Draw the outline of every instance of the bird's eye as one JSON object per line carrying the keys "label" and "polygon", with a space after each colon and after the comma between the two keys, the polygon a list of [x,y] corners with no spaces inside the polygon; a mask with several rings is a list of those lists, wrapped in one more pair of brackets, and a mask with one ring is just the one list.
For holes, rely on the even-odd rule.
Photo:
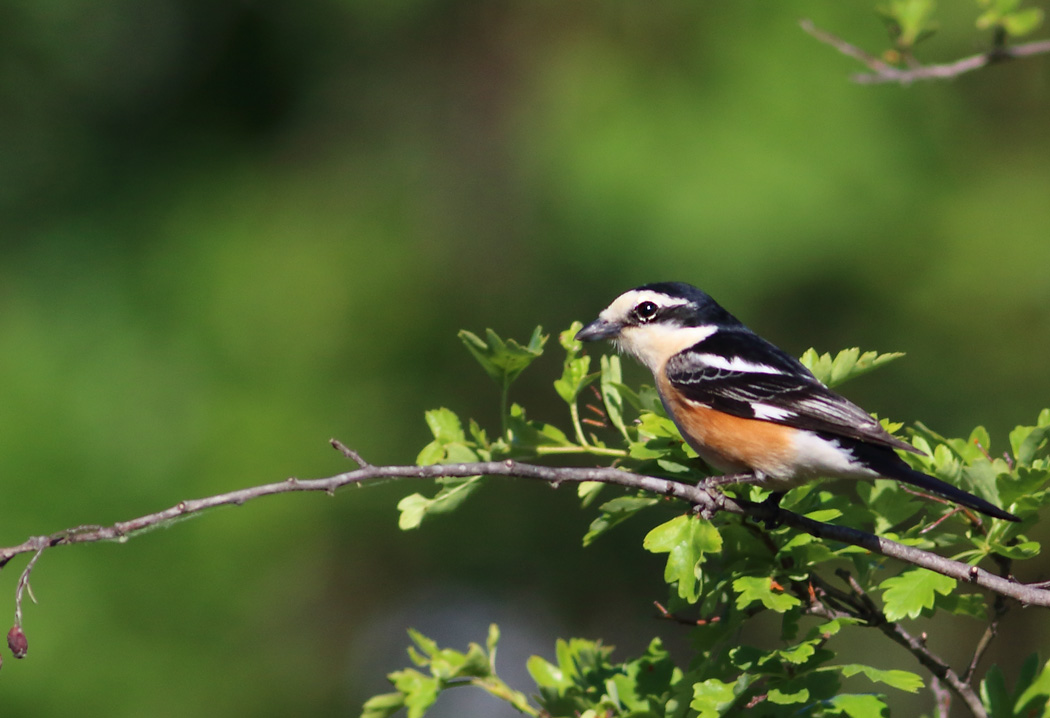
{"label": "bird's eye", "polygon": [[654,302],[648,301],[644,301],[636,306],[634,312],[641,322],[647,322],[652,320],[656,315],[658,311],[658,307]]}

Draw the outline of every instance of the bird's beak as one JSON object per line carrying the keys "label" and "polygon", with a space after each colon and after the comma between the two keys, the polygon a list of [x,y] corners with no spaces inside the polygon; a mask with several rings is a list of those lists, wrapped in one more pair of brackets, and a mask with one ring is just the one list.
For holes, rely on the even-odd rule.
{"label": "bird's beak", "polygon": [[575,338],[580,341],[594,341],[614,338],[619,335],[622,328],[622,324],[604,319],[600,317],[587,325],[576,334]]}

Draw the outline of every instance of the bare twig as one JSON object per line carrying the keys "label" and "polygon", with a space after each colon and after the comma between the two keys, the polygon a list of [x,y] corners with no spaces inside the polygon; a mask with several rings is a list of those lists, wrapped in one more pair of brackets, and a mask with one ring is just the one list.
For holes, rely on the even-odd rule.
{"label": "bare twig", "polygon": [[338,440],[334,438],[330,440],[331,445],[335,448],[347,458],[363,468],[371,465],[364,460],[358,452],[348,447]]}
{"label": "bare twig", "polygon": [[22,610],[23,592],[27,593],[33,602],[37,603],[33,594],[30,582],[30,575],[36,563],[42,555],[47,546],[45,542],[40,542],[35,554],[27,564],[20,577],[17,585],[16,594],[15,623],[15,627],[20,627],[22,623]]}
{"label": "bare twig", "polygon": [[938,718],[949,718],[952,701],[952,694],[935,675],[933,677],[930,684],[931,693],[933,693],[935,701],[936,714]]}
{"label": "bare twig", "polygon": [[851,79],[860,84],[875,84],[890,83],[909,84],[916,81],[950,79],[995,63],[1037,55],[1050,53],[1050,40],[1039,41],[1013,46],[995,46],[989,51],[947,63],[910,66],[906,68],[898,68],[831,33],[816,27],[811,20],[805,19],[800,22],[801,28],[813,37],[846,55],[862,63],[873,72],[853,75]]}
{"label": "bare twig", "polygon": [[[969,683],[976,672],[981,659],[997,635],[999,623],[1008,610],[1006,602],[1001,595],[996,595],[993,604],[993,614],[992,619],[975,648],[969,665],[962,679]],[[1000,557],[996,560],[999,565],[1001,576],[1010,576],[1012,569],[1012,560]]]}
{"label": "bare twig", "polygon": [[653,601],[654,607],[657,609],[659,618],[692,627],[708,625],[720,622],[721,617],[716,615],[708,619],[700,618],[696,619],[686,618],[670,612],[665,606],[658,601]]}
{"label": "bare twig", "polygon": [[613,468],[551,467],[506,460],[497,461],[419,466],[412,465],[390,466],[365,465],[355,470],[325,478],[304,480],[294,478],[197,499],[181,501],[167,509],[107,526],[85,526],[30,539],[18,545],[0,549],[0,569],[18,555],[62,545],[108,541],[123,541],[137,534],[190,517],[219,506],[238,505],[266,496],[305,491],[332,493],[343,487],[380,479],[407,478],[467,477],[481,475],[516,477],[543,481],[554,485],[592,481],[629,487],[677,499],[692,505],[698,513],[713,515],[721,511],[751,517],[763,522],[786,525],[825,540],[858,546],[877,554],[909,563],[984,588],[1029,605],[1050,606],[1050,592],[1038,586],[1027,586],[976,567],[852,528],[819,522],[767,503],[757,504],[732,498],[715,490]]}
{"label": "bare twig", "polygon": [[923,666],[961,698],[975,718],[986,718],[988,714],[972,686],[961,678],[954,670],[939,657],[930,651],[923,640],[910,634],[897,622],[887,622],[878,626],[883,634],[903,646],[916,657]]}

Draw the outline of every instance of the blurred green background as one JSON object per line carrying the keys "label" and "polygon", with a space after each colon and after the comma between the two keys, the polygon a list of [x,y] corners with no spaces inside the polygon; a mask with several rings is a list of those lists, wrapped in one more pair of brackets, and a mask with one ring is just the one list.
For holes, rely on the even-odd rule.
{"label": "blurred green background", "polygon": [[[798,29],[801,16],[876,52],[886,41],[871,2],[534,2],[139,0],[11,0],[0,7],[0,493],[2,546],[70,526],[123,520],[191,498],[293,476],[324,477],[349,467],[325,442],[338,436],[373,462],[410,463],[429,437],[421,413],[442,405],[496,427],[498,394],[454,337],[460,327],[525,338],[537,323],[554,332],[592,316],[620,291],[651,280],[686,280],[703,287],[759,332],[794,353],[858,346],[910,355],[845,390],[869,410],[957,435],[984,423],[1003,451],[1006,431],[1050,404],[1046,367],[1050,330],[1050,71],[1046,58],[1002,65],[940,85],[859,87],[847,80],[859,67]],[[577,511],[572,492],[507,481],[492,483],[464,510],[405,535],[396,530],[396,500],[423,485],[387,484],[335,496],[291,495],[218,511],[127,543],[60,548],[44,555],[32,576],[38,604],[25,608],[30,657],[0,672],[0,711],[24,716],[355,715],[366,696],[386,690],[383,674],[405,664],[408,625],[461,648],[502,623],[501,668],[524,690],[524,656],[552,652],[556,636],[602,637],[629,654],[658,632],[684,643],[682,629],[653,620],[652,599],[664,599],[661,559],[639,548],[646,526],[627,526],[584,551],[578,543],[591,515]],[[940,8],[941,33],[922,48],[930,59],[952,59],[985,49],[972,27],[975,3]],[[514,395],[537,419],[566,422],[551,387],[561,358],[552,352],[524,375]],[[1009,667],[1047,640],[1045,615],[1012,613],[993,657]],[[964,665],[976,626],[955,622],[930,630],[930,644]],[[434,716],[513,716],[509,709],[465,693],[442,702]],[[22,557],[0,574],[0,590],[11,616]],[[906,653],[887,648],[885,667],[917,668]],[[930,708],[925,694],[900,714]]]}

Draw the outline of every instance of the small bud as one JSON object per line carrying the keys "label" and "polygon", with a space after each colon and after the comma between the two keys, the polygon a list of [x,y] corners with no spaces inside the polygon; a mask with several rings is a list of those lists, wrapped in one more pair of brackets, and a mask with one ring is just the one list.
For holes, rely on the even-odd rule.
{"label": "small bud", "polygon": [[13,626],[8,633],[7,640],[9,648],[16,659],[21,659],[26,655],[28,648],[27,638],[20,626]]}

